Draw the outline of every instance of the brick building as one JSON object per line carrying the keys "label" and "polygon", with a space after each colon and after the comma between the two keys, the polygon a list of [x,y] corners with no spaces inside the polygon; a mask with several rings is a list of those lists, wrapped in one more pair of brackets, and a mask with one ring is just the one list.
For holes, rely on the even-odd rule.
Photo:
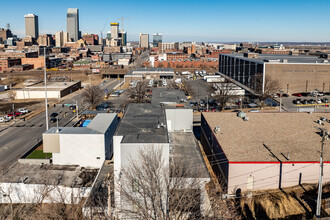
{"label": "brick building", "polygon": [[86,34],[84,35],[83,35],[82,39],[87,43],[85,44],[92,45],[98,45],[99,39],[98,35],[90,34]]}
{"label": "brick building", "polygon": [[167,60],[170,60],[168,61],[172,60],[187,59],[188,59],[189,55],[188,54],[180,53],[168,53],[166,54],[167,56]]}
{"label": "brick building", "polygon": [[19,58],[13,58],[1,59],[0,57],[0,71],[8,71],[9,68],[13,66],[20,65],[21,65],[21,59]]}
{"label": "brick building", "polygon": [[38,52],[36,51],[32,51],[34,52],[6,52],[0,53],[0,59],[17,58],[37,58],[38,56]]}
{"label": "brick building", "polygon": [[13,36],[11,31],[8,29],[6,29],[0,28],[0,43],[2,43],[10,37],[11,37]]}

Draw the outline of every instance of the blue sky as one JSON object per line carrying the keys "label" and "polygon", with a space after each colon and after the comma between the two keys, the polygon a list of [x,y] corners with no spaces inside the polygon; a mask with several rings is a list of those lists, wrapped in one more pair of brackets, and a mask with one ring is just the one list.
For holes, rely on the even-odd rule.
{"label": "blue sky", "polygon": [[24,36],[24,14],[33,13],[39,15],[39,30],[40,34],[53,33],[60,30],[66,30],[66,14],[67,8],[79,8],[80,18],[80,30],[84,33],[90,33],[99,34],[107,22],[104,35],[110,30],[109,22],[115,22],[120,16],[129,17],[124,23],[124,28],[128,33],[128,40],[138,41],[138,33],[162,33],[164,42],[181,41],[198,41],[219,42],[242,41],[322,41],[330,42],[330,0],[199,0],[168,0],[164,1],[138,0],[100,0],[96,1],[78,0],[32,0],[28,1],[24,0],[9,1],[1,0],[0,27],[5,27],[6,23],[10,23],[12,31],[19,36]]}

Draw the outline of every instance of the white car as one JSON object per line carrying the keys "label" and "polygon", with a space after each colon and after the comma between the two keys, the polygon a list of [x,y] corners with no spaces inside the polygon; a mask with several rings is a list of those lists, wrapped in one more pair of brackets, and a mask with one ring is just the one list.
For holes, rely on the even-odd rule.
{"label": "white car", "polygon": [[261,111],[257,109],[253,109],[248,112],[259,112]]}
{"label": "white car", "polygon": [[29,110],[24,108],[21,108],[17,110],[19,112],[25,114],[31,112]]}
{"label": "white car", "polygon": [[7,122],[9,122],[12,118],[8,116],[3,116],[5,117],[0,117],[0,123]]}

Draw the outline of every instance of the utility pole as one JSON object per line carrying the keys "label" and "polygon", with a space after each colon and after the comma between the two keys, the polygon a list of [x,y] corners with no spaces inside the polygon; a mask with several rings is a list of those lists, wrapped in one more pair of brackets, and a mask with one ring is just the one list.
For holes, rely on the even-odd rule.
{"label": "utility pole", "polygon": [[79,115],[78,112],[79,112],[78,103],[76,99],[76,114],[77,120]]}
{"label": "utility pole", "polygon": [[45,109],[46,125],[46,132],[49,128],[48,114],[48,110],[47,95],[47,81],[46,66],[46,47],[44,47],[44,75],[45,91]]}
{"label": "utility pole", "polygon": [[327,141],[329,135],[327,130],[321,128],[322,133],[322,137],[320,157],[320,171],[319,178],[318,193],[317,200],[316,217],[319,218],[320,218],[321,211],[321,207],[322,191],[323,172],[323,157],[324,145],[326,144],[325,141]]}

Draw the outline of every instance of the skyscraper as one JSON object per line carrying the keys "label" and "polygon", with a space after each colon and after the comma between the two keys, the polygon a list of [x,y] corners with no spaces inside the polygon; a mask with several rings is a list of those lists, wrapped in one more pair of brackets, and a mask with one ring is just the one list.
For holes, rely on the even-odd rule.
{"label": "skyscraper", "polygon": [[140,47],[149,48],[149,34],[146,34],[140,33],[139,38],[139,45]]}
{"label": "skyscraper", "polygon": [[127,32],[125,31],[122,33],[120,30],[119,37],[122,42],[122,46],[127,46]]}
{"label": "skyscraper", "polygon": [[33,14],[27,14],[29,15],[25,15],[25,32],[26,36],[29,36],[34,38],[37,39],[39,35],[38,18],[38,16]]}
{"label": "skyscraper", "polygon": [[156,34],[153,34],[153,47],[158,47],[158,44],[161,43],[162,43],[162,34],[158,33],[154,33]]}
{"label": "skyscraper", "polygon": [[67,13],[67,33],[69,34],[69,38],[73,41],[75,42],[79,40],[80,36],[79,25],[79,10],[77,9],[72,8],[68,8]]}

